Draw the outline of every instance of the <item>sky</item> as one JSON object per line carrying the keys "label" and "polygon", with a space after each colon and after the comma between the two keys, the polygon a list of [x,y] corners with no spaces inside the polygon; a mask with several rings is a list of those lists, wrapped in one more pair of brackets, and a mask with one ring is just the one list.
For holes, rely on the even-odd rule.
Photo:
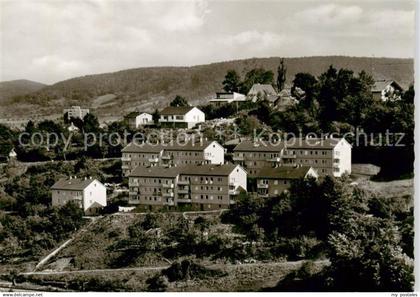
{"label": "sky", "polygon": [[365,0],[361,1],[339,0],[332,1],[314,0],[245,1],[197,0],[176,1],[142,0],[96,0],[88,1],[76,0],[70,1],[54,0],[46,1],[0,0],[0,81],[27,79],[49,84],[78,76],[115,71],[132,68],[155,66],[187,66],[254,57],[286,57],[338,55],[413,58],[415,53],[415,0]]}

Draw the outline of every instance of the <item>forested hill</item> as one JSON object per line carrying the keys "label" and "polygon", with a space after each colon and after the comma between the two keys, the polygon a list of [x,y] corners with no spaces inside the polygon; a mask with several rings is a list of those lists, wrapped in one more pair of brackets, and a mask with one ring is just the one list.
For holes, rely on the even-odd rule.
{"label": "forested hill", "polygon": [[[223,62],[189,67],[156,67],[131,69],[110,73],[91,75],[66,80],[44,88],[29,95],[17,96],[8,99],[8,104],[3,104],[0,108],[0,116],[6,114],[10,116],[24,116],[28,113],[49,114],[60,113],[63,107],[76,104],[92,108],[100,115],[121,115],[135,108],[149,110],[166,105],[178,94],[184,96],[193,103],[202,103],[211,97],[215,91],[220,90],[222,86],[222,82],[227,71],[233,69],[243,76],[248,71],[254,68],[262,67],[275,73],[280,60],[277,56],[269,58],[256,58]],[[338,68],[348,68],[356,72],[363,70],[373,74],[376,79],[392,79],[397,81],[405,88],[414,81],[413,59],[383,58],[367,58],[335,56],[327,57],[312,57],[290,58],[284,59],[287,67],[287,81],[289,85],[297,72],[307,72],[317,76],[326,70],[331,64]]]}
{"label": "forested hill", "polygon": [[34,92],[38,91],[45,87],[46,85],[38,82],[27,80],[11,80],[13,81],[8,81],[0,82],[0,100],[5,99],[16,96],[23,95]]}

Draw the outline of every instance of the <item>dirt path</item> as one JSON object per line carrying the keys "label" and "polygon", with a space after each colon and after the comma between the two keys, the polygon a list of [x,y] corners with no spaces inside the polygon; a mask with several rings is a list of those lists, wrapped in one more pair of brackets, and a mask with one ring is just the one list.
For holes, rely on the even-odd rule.
{"label": "dirt path", "polygon": [[70,239],[69,239],[63,243],[57,248],[40,260],[36,266],[35,267],[33,271],[34,272],[44,265],[45,264],[52,258],[57,255],[60,251],[70,244],[74,239],[82,233],[86,232],[98,219],[103,218],[101,217],[86,217],[92,220],[91,221],[91,222],[82,228],[72,235]]}

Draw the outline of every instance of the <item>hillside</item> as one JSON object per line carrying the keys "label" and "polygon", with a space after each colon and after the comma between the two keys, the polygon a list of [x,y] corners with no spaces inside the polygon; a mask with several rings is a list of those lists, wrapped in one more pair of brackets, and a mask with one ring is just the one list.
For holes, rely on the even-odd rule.
{"label": "hillside", "polygon": [[45,87],[46,85],[38,82],[27,80],[11,80],[13,81],[8,81],[0,82],[0,102],[5,99],[16,96],[23,95],[38,91]]}
{"label": "hillside", "polygon": [[[167,104],[177,94],[184,96],[194,104],[204,102],[222,87],[222,82],[227,70],[232,69],[243,75],[252,68],[263,67],[275,72],[279,63],[279,57],[256,58],[223,62],[189,67],[157,67],[132,69],[109,73],[83,76],[56,83],[30,95],[13,97],[9,99],[7,104],[0,107],[0,116],[6,114],[13,117],[23,117],[29,113],[48,115],[61,113],[62,108],[76,103],[91,108],[100,116],[121,115],[136,108],[150,111],[157,107],[161,107]],[[331,57],[313,57],[291,58],[284,59],[287,67],[287,80],[289,84],[297,72],[308,72],[314,75],[318,75],[327,69],[331,64],[338,68],[346,67],[356,72],[363,70],[373,74],[375,78],[387,78],[396,80],[406,87],[413,81],[413,59],[381,58],[366,58],[333,56]],[[97,97],[107,95],[111,100],[102,100]]]}

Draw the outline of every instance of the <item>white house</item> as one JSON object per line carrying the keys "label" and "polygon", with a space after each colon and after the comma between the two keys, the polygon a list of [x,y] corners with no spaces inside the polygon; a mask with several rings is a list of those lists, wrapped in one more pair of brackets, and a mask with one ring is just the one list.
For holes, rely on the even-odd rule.
{"label": "white house", "polygon": [[191,129],[197,124],[205,122],[205,114],[201,110],[196,107],[188,106],[177,107],[169,106],[162,110],[160,114],[160,118],[159,120],[160,124],[164,127],[185,128]]}
{"label": "white house", "polygon": [[217,92],[216,95],[217,96],[209,101],[209,102],[215,105],[217,105],[235,102],[242,102],[247,100],[246,96],[243,94],[242,94],[235,92]]}
{"label": "white house", "polygon": [[68,109],[64,109],[64,114],[66,114],[67,112],[68,118],[68,119],[73,118],[79,118],[83,120],[84,116],[89,113],[89,109],[84,109],[79,106],[72,106],[72,107]]}
{"label": "white house", "polygon": [[102,183],[95,179],[87,178],[74,178],[70,177],[69,179],[61,179],[54,184],[51,188],[52,192],[52,206],[64,206],[67,202],[72,201],[76,202],[83,211],[87,214],[92,214],[97,213],[98,210],[106,206],[107,202],[106,187]]}
{"label": "white house", "polygon": [[374,98],[379,99],[383,101],[392,100],[397,100],[401,99],[401,93],[403,90],[401,86],[396,82],[392,80],[379,80],[374,82],[374,84],[372,88],[372,93],[374,97]]}
{"label": "white house", "polygon": [[145,112],[137,113],[139,112],[135,112],[127,116],[129,128],[136,129],[142,126],[150,125],[154,123],[153,120],[153,116],[150,114]]}

